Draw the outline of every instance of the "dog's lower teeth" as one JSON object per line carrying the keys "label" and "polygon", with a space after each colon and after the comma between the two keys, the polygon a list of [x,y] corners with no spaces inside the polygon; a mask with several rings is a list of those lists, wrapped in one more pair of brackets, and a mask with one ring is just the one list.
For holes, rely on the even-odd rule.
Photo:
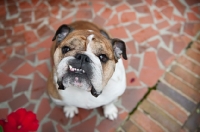
{"label": "dog's lower teeth", "polygon": [[69,66],[69,70],[72,71],[85,73],[86,72],[82,69],[73,68],[70,64]]}
{"label": "dog's lower teeth", "polygon": [[70,65],[69,64],[69,68],[72,69],[72,66]]}

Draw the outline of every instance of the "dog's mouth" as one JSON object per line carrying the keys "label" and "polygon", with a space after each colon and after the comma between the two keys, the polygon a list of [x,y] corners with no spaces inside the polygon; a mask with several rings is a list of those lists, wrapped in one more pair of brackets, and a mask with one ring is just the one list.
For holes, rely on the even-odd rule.
{"label": "dog's mouth", "polygon": [[68,68],[70,72],[73,72],[77,74],[86,74],[85,71],[86,70],[84,70],[80,68],[80,69],[72,67],[73,66],[69,65]]}
{"label": "dog's mouth", "polygon": [[[83,78],[87,80],[90,80],[87,78],[87,74],[84,69],[78,68],[74,68],[73,66],[69,65],[68,68],[68,72],[66,76],[64,75],[61,80],[58,80],[57,83],[59,87],[57,88],[60,90],[65,90],[65,86],[63,84],[64,79],[69,76],[73,76],[70,78],[73,78],[69,83],[73,85],[74,86],[78,87],[82,87],[83,83],[81,82],[81,78]],[[86,89],[88,92],[92,92],[91,93],[94,97],[98,97],[101,93],[102,92],[97,92],[94,87],[89,81],[88,83],[90,86]]]}
{"label": "dog's mouth", "polygon": [[[94,97],[98,97],[101,93],[102,92],[97,92],[93,86],[92,86],[87,90],[91,92],[91,93]],[[65,88],[62,82],[63,81],[57,81],[58,86],[59,85],[58,89],[61,90],[65,90]]]}

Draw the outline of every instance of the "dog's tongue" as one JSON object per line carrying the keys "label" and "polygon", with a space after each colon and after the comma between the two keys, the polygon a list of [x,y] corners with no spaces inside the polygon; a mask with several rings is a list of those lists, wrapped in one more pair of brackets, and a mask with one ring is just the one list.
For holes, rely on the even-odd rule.
{"label": "dog's tongue", "polygon": [[79,78],[77,77],[75,77],[74,81],[74,85],[78,87],[81,87],[82,85],[82,84]]}

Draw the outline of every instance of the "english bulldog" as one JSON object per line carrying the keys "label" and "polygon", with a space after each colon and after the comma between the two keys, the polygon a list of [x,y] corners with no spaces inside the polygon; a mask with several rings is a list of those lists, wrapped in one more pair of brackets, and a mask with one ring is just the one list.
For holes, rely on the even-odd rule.
{"label": "english bulldog", "polygon": [[121,40],[117,38],[111,38],[106,31],[94,24],[86,21],[79,21],[66,25],[61,25],[57,30],[52,40],[53,44],[51,50],[51,55],[53,67],[51,75],[48,80],[48,93],[50,97],[56,104],[64,106],[63,111],[65,112],[65,116],[71,118],[76,114],[78,114],[78,108],[91,109],[103,106],[104,114],[108,119],[113,120],[117,118],[118,111],[116,107],[113,103],[116,99],[124,93],[126,86],[126,81],[125,70],[121,59],[121,55],[125,59],[127,59],[125,43]]}

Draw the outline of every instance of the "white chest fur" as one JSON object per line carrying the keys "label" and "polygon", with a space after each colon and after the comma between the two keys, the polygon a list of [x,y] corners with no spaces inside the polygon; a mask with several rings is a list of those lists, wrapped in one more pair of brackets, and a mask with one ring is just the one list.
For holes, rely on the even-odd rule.
{"label": "white chest fur", "polygon": [[[95,108],[100,106],[105,105],[115,100],[118,96],[122,95],[125,90],[126,86],[126,79],[124,67],[121,59],[120,58],[117,64],[116,63],[116,68],[114,73],[110,80],[109,80],[107,84],[103,90],[101,95],[100,95],[96,98],[93,96],[92,96],[90,92],[85,91],[85,90],[73,87],[67,88],[64,90],[59,90],[59,94],[61,95],[62,99],[63,100],[59,100],[52,98],[52,99],[56,104],[61,105],[73,106],[86,109],[90,109]],[[54,81],[57,82],[57,78],[58,77],[54,76]]]}

